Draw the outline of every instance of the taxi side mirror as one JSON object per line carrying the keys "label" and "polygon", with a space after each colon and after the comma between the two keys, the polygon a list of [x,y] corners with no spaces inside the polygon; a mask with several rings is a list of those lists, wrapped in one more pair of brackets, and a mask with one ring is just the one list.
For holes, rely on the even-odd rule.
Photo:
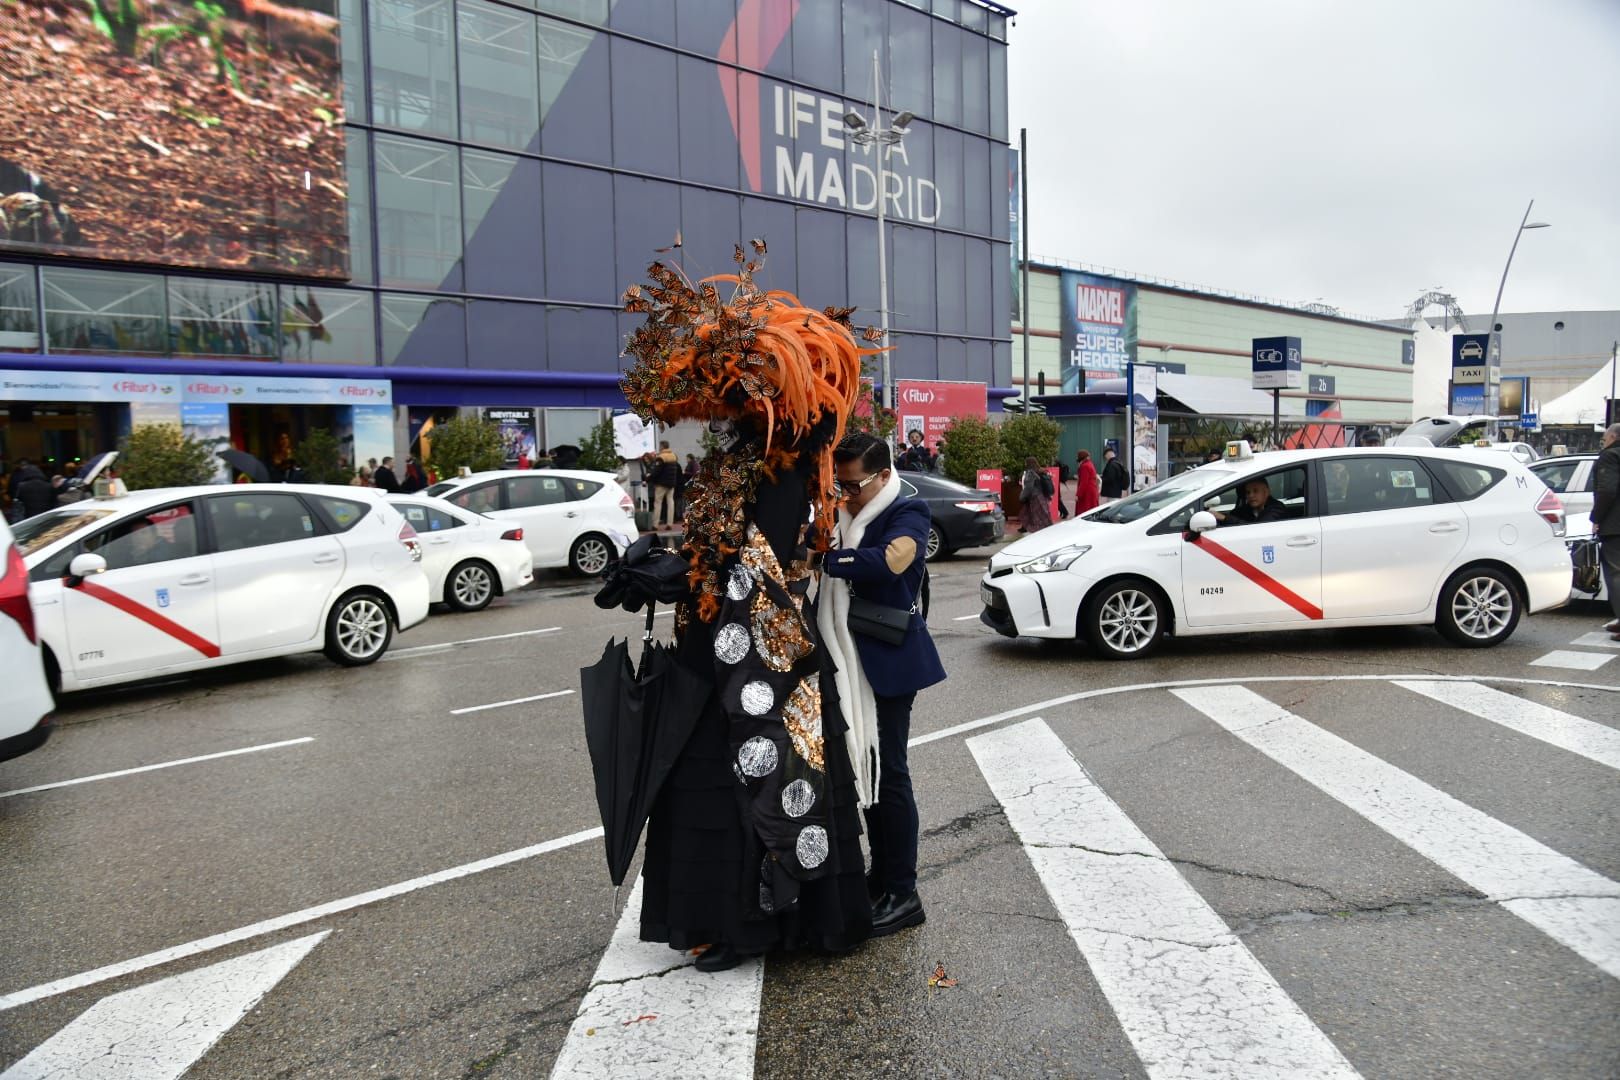
{"label": "taxi side mirror", "polygon": [[78,585],[87,577],[105,572],[107,568],[106,560],[98,554],[86,552],[74,557],[69,566],[67,583],[70,588]]}
{"label": "taxi side mirror", "polygon": [[1214,514],[1206,510],[1202,510],[1193,514],[1188,524],[1187,533],[1188,539],[1194,539],[1203,533],[1216,529],[1219,523]]}

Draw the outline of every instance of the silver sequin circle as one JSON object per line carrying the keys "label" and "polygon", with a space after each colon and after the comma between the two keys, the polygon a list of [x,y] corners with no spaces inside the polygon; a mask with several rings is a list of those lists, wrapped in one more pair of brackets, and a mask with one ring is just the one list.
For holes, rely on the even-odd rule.
{"label": "silver sequin circle", "polygon": [[721,627],[716,635],[714,649],[717,658],[722,662],[728,664],[738,664],[747,654],[752,643],[747,627],[741,622],[732,622]]}
{"label": "silver sequin circle", "polygon": [[812,825],[801,830],[796,842],[796,854],[801,866],[807,869],[815,869],[827,858],[829,848],[826,830],[822,826]]}
{"label": "silver sequin circle", "polygon": [[[799,818],[808,813],[815,803],[816,794],[811,784],[805,780],[799,779],[791,782],[784,787],[781,794],[781,803],[784,812],[791,818]],[[801,834],[801,844],[803,839]]]}
{"label": "silver sequin circle", "polygon": [[762,716],[769,712],[774,704],[774,693],[770,685],[762,680],[755,680],[744,685],[740,692],[740,701],[742,709],[751,716]]}
{"label": "silver sequin circle", "polygon": [[751,570],[739,561],[731,569],[727,586],[727,597],[733,601],[741,601],[746,599],[754,587],[755,579]]}
{"label": "silver sequin circle", "polygon": [[775,744],[764,737],[756,736],[745,741],[739,749],[737,763],[743,774],[752,778],[760,778],[768,775],[776,769],[778,761],[778,753]]}

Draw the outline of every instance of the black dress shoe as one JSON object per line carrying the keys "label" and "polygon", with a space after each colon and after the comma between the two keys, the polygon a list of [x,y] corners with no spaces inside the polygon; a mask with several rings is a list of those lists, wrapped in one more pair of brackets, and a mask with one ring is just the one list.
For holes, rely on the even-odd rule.
{"label": "black dress shoe", "polygon": [[887,892],[874,906],[871,937],[881,937],[924,923],[926,916],[918,894],[914,891],[902,896]]}
{"label": "black dress shoe", "polygon": [[732,969],[740,965],[747,958],[730,945],[716,944],[706,949],[695,961],[694,966],[697,970],[709,973],[714,973]]}

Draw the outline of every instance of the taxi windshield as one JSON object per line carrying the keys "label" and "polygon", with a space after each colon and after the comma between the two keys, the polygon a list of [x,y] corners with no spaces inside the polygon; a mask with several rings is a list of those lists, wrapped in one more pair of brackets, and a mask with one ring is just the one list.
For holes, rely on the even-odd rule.
{"label": "taxi windshield", "polygon": [[51,511],[26,519],[11,528],[21,554],[25,557],[63,538],[77,533],[114,514],[113,509],[89,507],[73,507]]}
{"label": "taxi windshield", "polygon": [[1219,483],[1221,479],[1233,474],[1228,470],[1206,467],[1168,478],[1144,490],[1106,506],[1086,516],[1086,520],[1120,524],[1132,522],[1162,510],[1181,499]]}

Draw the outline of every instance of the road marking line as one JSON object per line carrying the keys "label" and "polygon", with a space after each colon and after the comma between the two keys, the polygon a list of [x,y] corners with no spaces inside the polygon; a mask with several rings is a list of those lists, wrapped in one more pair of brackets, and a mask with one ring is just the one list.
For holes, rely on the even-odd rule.
{"label": "road marking line", "polygon": [[1612,976],[1620,978],[1620,885],[1499,821],[1295,715],[1241,685],[1192,691],[1174,690],[1173,694],[1233,734]]}
{"label": "road marking line", "polygon": [[1165,856],[1090,777],[1045,722],[1037,718],[966,742],[1019,838],[1046,891],[1114,1011],[1150,1077],[1223,1076],[1355,1077],[1359,1074]]}
{"label": "road marking line", "polygon": [[1553,650],[1541,657],[1529,662],[1529,666],[1542,666],[1587,671],[1597,670],[1611,661],[1614,657],[1607,655],[1576,652],[1568,650]]}
{"label": "road marking line", "polygon": [[1395,685],[1615,769],[1620,769],[1620,730],[1591,721],[1475,683],[1440,683],[1420,681],[1399,681]]}
{"label": "road marking line", "polygon": [[461,715],[514,705],[555,698],[575,694],[573,689],[564,690],[497,702],[481,705],[451,710],[450,715]]}
{"label": "road marking line", "polygon": [[1122,694],[1180,687],[1216,686],[1237,683],[1253,684],[1323,682],[1389,682],[1408,680],[1450,682],[1465,681],[1615,692],[1620,692],[1620,685],[1569,682],[1560,680],[1478,675],[1437,677],[1430,673],[1417,674],[1381,674],[1227,677],[1175,680],[1123,685],[1075,692],[959,724],[912,738],[907,746],[916,747],[1015,719],[1081,701]]}
{"label": "road marking line", "polygon": [[673,951],[665,944],[639,940],[642,882],[638,879],[553,1066],[552,1078],[611,1078],[631,1076],[651,1078],[752,1077],[764,975],[764,961],[758,957],[726,972],[707,974],[695,970],[691,954]]}
{"label": "road marking line", "polygon": [[980,615],[977,613],[968,615],[955,617],[952,621],[966,621],[972,619],[979,619]]}
{"label": "road marking line", "polygon": [[458,646],[500,640],[551,633],[562,629],[554,626],[546,628],[473,638],[393,650],[384,657],[384,659],[450,649]]}
{"label": "road marking line", "polygon": [[4,798],[174,767],[313,742],[315,737],[298,738],[159,763],[12,790],[0,793],[0,798]]}
{"label": "road marking line", "polygon": [[364,906],[601,838],[604,829],[597,827],[533,845],[279,916],[1,996],[0,1012],[109,980]]}
{"label": "road marking line", "polygon": [[1599,631],[1587,633],[1569,643],[1576,646],[1612,649],[1620,649],[1620,641],[1616,641],[1608,632]]}
{"label": "road marking line", "polygon": [[78,1080],[176,1080],[273,988],[331,931],[325,931],[104,997],[0,1076],[0,1080],[46,1080],[70,1076]]}

